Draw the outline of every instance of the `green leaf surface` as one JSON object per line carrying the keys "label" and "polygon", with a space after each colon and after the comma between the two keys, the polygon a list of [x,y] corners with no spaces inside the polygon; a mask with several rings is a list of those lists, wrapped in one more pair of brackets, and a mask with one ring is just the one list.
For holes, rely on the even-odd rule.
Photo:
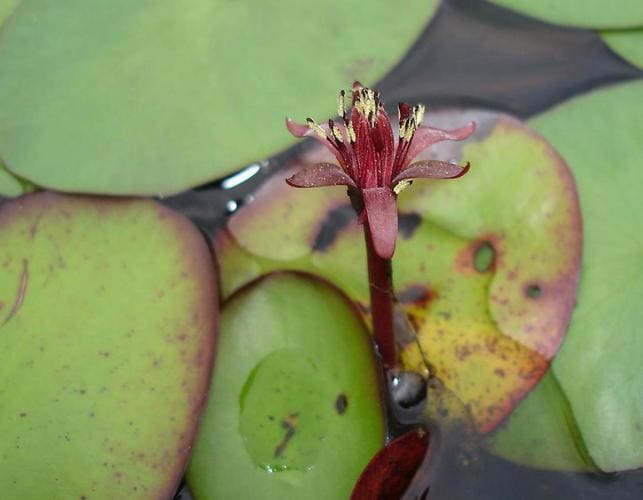
{"label": "green leaf surface", "polygon": [[231,172],[240,166],[270,156],[295,141],[282,126],[285,113],[301,119],[305,114],[333,114],[328,97],[358,78],[369,84],[382,77],[412,44],[435,11],[438,0],[408,0],[403,7],[386,0],[370,1],[367,8],[357,0],[336,3],[293,0],[240,1],[212,0],[112,0],[96,2],[70,0],[63,3],[44,0],[23,0],[0,37],[0,153],[11,170],[35,183],[57,190],[117,194],[145,194],[174,193]]}
{"label": "green leaf surface", "polygon": [[601,36],[607,45],[615,52],[629,62],[638,67],[643,69],[643,29],[638,30],[606,31],[601,33]]}
{"label": "green leaf surface", "polygon": [[[541,137],[515,120],[498,114],[479,112],[429,114],[430,124],[450,129],[474,119],[479,125],[475,136],[468,143],[441,143],[424,156],[472,162],[472,169],[464,178],[451,181],[418,181],[400,195],[400,235],[393,263],[395,284],[399,299],[419,336],[420,345],[448,389],[455,393],[469,410],[479,430],[486,432],[498,424],[538,381],[561,342],[573,308],[580,256],[580,220],[574,184],[563,162]],[[269,180],[255,195],[255,202],[242,208],[229,220],[228,229],[217,236],[215,243],[220,264],[222,293],[226,296],[261,274],[276,269],[300,269],[318,274],[335,283],[355,301],[369,321],[368,285],[362,232],[342,188],[296,189],[287,186],[283,179],[306,164],[328,160],[321,146],[298,158],[280,175]],[[415,341],[406,338],[403,354],[406,367],[426,373],[426,365]],[[540,297],[529,296],[531,287],[540,291]]]}
{"label": "green leaf surface", "polygon": [[588,452],[571,407],[554,374],[550,369],[543,377],[538,385],[512,413],[499,429],[487,438],[486,447],[496,454],[531,467],[551,469],[583,471],[596,471],[596,465]]}
{"label": "green leaf surface", "polygon": [[[643,317],[640,299],[643,295],[643,218],[639,211],[643,197],[643,126],[640,120],[640,104],[643,100],[643,82],[634,82],[596,91],[572,100],[534,119],[531,124],[553,143],[569,163],[577,182],[582,209],[584,230],[583,261],[578,301],[566,339],[551,368],[568,400],[589,456],[602,470],[613,471],[640,467],[643,463],[643,430],[640,425],[643,412],[643,383],[639,372],[643,355],[643,338],[640,334]],[[557,428],[565,424],[556,413],[543,413],[535,401],[548,399],[548,388],[539,386],[526,401],[527,408],[518,413],[510,425],[520,429],[521,439],[536,440],[543,433],[558,434]],[[561,465],[546,447],[534,447],[530,462],[544,467]],[[499,452],[511,458],[517,446],[508,439],[500,437]]]}
{"label": "green leaf surface", "polygon": [[22,0],[0,0],[0,29],[3,24],[9,17],[20,2]]}
{"label": "green leaf surface", "polygon": [[0,204],[0,381],[0,436],[0,480],[3,498],[86,498],[169,499],[181,478],[204,402],[212,362],[216,315],[215,278],[210,254],[199,232],[183,217],[151,201],[66,196],[43,192]]}
{"label": "green leaf surface", "polygon": [[23,189],[22,185],[19,180],[6,170],[1,160],[0,161],[0,196],[9,198],[18,196],[23,193]]}
{"label": "green leaf surface", "polygon": [[383,414],[379,396],[378,370],[368,332],[356,311],[335,289],[312,277],[293,274],[273,274],[236,293],[223,307],[217,359],[209,400],[188,470],[188,485],[197,498],[295,498],[300,499],[347,498],[362,469],[384,442]]}
{"label": "green leaf surface", "polygon": [[488,0],[493,3],[535,18],[555,24],[567,25],[588,28],[618,28],[643,26],[643,3],[639,0],[552,0]]}
{"label": "green leaf surface", "polygon": [[639,375],[643,353],[643,338],[640,334],[643,312],[638,299],[643,296],[643,218],[639,211],[643,197],[643,125],[640,120],[640,105],[643,100],[643,83],[636,82],[613,87],[578,98],[534,120],[533,125],[554,143],[571,165],[578,183],[584,222],[583,268],[578,301],[566,342],[552,367],[570,401],[591,455],[603,469],[612,470],[640,467],[643,463],[643,430],[640,425],[643,412],[643,381]]}

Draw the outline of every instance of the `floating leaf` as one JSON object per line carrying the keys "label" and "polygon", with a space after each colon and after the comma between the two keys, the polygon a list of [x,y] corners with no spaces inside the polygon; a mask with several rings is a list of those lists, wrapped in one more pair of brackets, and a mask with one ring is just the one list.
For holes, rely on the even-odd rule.
{"label": "floating leaf", "polygon": [[369,336],[359,316],[350,304],[332,288],[316,279],[295,274],[273,274],[245,288],[230,299],[223,308],[217,359],[209,400],[188,471],[189,488],[199,498],[347,498],[362,468],[385,441],[382,408],[379,399],[378,369]]}
{"label": "floating leaf", "polygon": [[606,31],[601,33],[601,36],[605,42],[612,50],[631,63],[639,68],[643,68],[643,29],[638,30]]}
{"label": "floating leaf", "polygon": [[514,411],[496,433],[490,436],[486,445],[492,452],[516,462],[532,467],[564,470],[595,471],[596,465],[588,452],[577,424],[573,411],[552,370],[549,370],[543,377],[538,385]]}
{"label": "floating leaf", "polygon": [[[400,195],[400,237],[394,260],[394,278],[399,298],[419,334],[420,345],[446,386],[466,404],[479,430],[488,431],[503,419],[544,373],[565,332],[574,302],[580,254],[580,221],[574,183],[563,162],[541,138],[515,120],[497,114],[474,112],[466,113],[436,113],[429,116],[432,125],[449,129],[473,119],[479,124],[474,140],[467,143],[441,143],[432,150],[435,157],[454,161],[471,160],[472,171],[458,181],[418,182]],[[339,285],[360,306],[368,319],[368,293],[363,238],[343,189],[293,190],[284,184],[290,170],[269,180],[256,194],[255,201],[230,219],[228,229],[216,237],[223,295],[227,295],[250,280],[273,269],[299,269],[316,273]],[[406,366],[425,373],[427,369],[415,342],[409,342],[403,353]],[[322,153],[317,148],[291,164],[293,172],[306,163],[320,161]]]}
{"label": "floating leaf", "polygon": [[336,3],[287,0],[257,2],[213,0],[113,0],[106,2],[32,0],[21,4],[5,27],[0,44],[0,153],[11,170],[37,184],[60,190],[117,194],[152,194],[176,192],[226,174],[247,163],[270,156],[295,140],[283,129],[283,114],[301,115],[303,109],[314,115],[330,114],[328,96],[358,77],[368,83],[380,78],[412,44],[437,7],[437,0],[411,0],[402,7],[386,0],[370,1],[367,9],[357,0]]}
{"label": "floating leaf", "polygon": [[0,368],[2,412],[0,416],[0,483],[5,498],[115,498],[142,499],[170,497],[180,480],[202,409],[212,363],[216,307],[215,278],[211,258],[202,237],[185,218],[151,201],[65,196],[41,192],[1,204],[0,209],[0,350],[4,357]]}
{"label": "floating leaf", "polygon": [[423,460],[429,445],[429,435],[424,429],[415,429],[398,437],[389,443],[373,457],[361,475],[352,492],[351,500],[360,500],[375,499],[382,500],[397,500],[401,498]]}
{"label": "floating leaf", "polygon": [[[643,431],[641,427],[643,381],[639,373],[643,354],[643,338],[640,334],[643,316],[640,300],[643,295],[643,267],[640,262],[643,249],[643,218],[639,211],[643,197],[643,153],[641,149],[643,129],[640,119],[640,105],[643,100],[643,83],[635,82],[599,90],[566,103],[536,118],[532,124],[553,143],[569,163],[577,180],[584,222],[583,265],[577,304],[565,343],[551,368],[567,398],[589,456],[602,470],[615,471],[643,466]],[[553,434],[561,424],[554,413],[547,415],[534,403],[529,405],[531,411],[521,413],[521,422],[514,423],[531,436],[532,428],[529,423],[539,419],[547,419],[538,429],[549,428]],[[550,464],[548,449],[537,447],[531,460],[544,466],[557,464],[555,457]],[[540,400],[547,399],[547,386],[537,388],[529,398]],[[506,456],[515,456],[510,442],[499,451]],[[539,450],[545,454],[536,457]]]}
{"label": "floating leaf", "polygon": [[21,0],[0,0],[0,28],[9,17],[17,6]]}
{"label": "floating leaf", "polygon": [[576,0],[489,0],[494,3],[532,17],[556,24],[567,25],[589,28],[618,28],[643,26],[643,3],[637,0],[612,0],[608,2],[601,0],[583,0],[581,4]]}
{"label": "floating leaf", "polygon": [[8,197],[14,197],[18,196],[23,193],[23,189],[22,185],[19,180],[6,170],[4,166],[0,160],[0,196]]}

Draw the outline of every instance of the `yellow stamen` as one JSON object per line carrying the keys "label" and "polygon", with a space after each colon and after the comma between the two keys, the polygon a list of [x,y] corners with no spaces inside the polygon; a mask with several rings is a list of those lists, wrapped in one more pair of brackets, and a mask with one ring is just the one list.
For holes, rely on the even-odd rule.
{"label": "yellow stamen", "polygon": [[401,121],[399,133],[399,137],[403,139],[405,135],[406,131],[407,123],[408,120]]}
{"label": "yellow stamen", "polygon": [[412,180],[403,180],[399,182],[393,187],[393,192],[397,195],[412,184]]}
{"label": "yellow stamen", "polygon": [[343,117],[345,117],[345,94],[343,90],[339,93],[338,100],[338,116]]}
{"label": "yellow stamen", "polygon": [[374,122],[376,114],[376,110],[375,93],[370,89],[364,89],[359,95],[358,99],[355,103],[355,107],[361,115],[368,117],[371,116],[371,121]]}
{"label": "yellow stamen", "polygon": [[421,104],[420,104],[415,107],[414,113],[414,117],[416,126],[416,128],[421,126],[423,119],[425,111],[425,106]]}
{"label": "yellow stamen", "polygon": [[349,123],[347,127],[347,131],[349,139],[349,140],[351,143],[355,143],[356,141],[356,135],[353,126],[352,121],[349,121]]}
{"label": "yellow stamen", "polygon": [[343,138],[340,130],[337,126],[333,126],[332,129],[333,136],[341,143],[343,143]]}
{"label": "yellow stamen", "polygon": [[413,116],[407,123],[405,129],[404,134],[402,137],[404,141],[409,142],[412,138],[414,134],[417,127],[415,121],[415,117]]}
{"label": "yellow stamen", "polygon": [[327,135],[323,128],[312,119],[308,118],[310,119],[307,119],[307,123],[308,127],[316,133],[319,137],[323,139],[327,139]]}

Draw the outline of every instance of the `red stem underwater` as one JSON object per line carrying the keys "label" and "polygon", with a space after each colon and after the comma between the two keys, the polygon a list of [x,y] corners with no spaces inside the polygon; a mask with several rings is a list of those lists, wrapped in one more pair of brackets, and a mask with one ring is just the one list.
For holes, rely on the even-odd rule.
{"label": "red stem underwater", "polygon": [[394,299],[391,260],[381,258],[375,251],[368,222],[363,223],[367,254],[369,286],[374,338],[382,359],[385,370],[395,367],[397,358],[395,342],[393,309]]}

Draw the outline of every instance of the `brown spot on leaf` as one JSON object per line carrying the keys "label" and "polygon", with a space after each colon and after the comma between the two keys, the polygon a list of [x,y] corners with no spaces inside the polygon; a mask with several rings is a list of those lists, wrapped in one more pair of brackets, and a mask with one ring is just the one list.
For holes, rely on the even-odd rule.
{"label": "brown spot on leaf", "polygon": [[36,236],[40,222],[45,213],[45,209],[39,213],[39,214],[34,222],[31,226],[29,231],[29,235],[32,240],[35,236]]}
{"label": "brown spot on leaf", "polygon": [[421,308],[426,308],[428,303],[435,298],[435,294],[424,285],[416,284],[408,286],[398,293],[397,296],[400,303],[405,304],[412,304]]}
{"label": "brown spot on leaf", "polygon": [[456,255],[455,266],[456,271],[462,274],[469,274],[494,271],[500,264],[503,251],[502,241],[503,237],[496,234],[485,234],[473,241]]}
{"label": "brown spot on leaf", "polygon": [[456,345],[455,350],[456,356],[459,361],[463,361],[467,359],[471,355],[479,350],[479,346],[473,345],[464,344],[462,345]]}
{"label": "brown spot on leaf", "polygon": [[324,252],[330,249],[336,240],[340,232],[346,228],[349,224],[355,220],[356,216],[354,209],[348,203],[332,209],[327,213],[326,217],[321,223],[318,231],[313,240],[312,250]]}
{"label": "brown spot on leaf", "polygon": [[348,399],[346,395],[342,393],[337,396],[337,398],[335,402],[335,408],[336,410],[339,415],[343,415],[345,412],[347,408],[348,404]]}
{"label": "brown spot on leaf", "polygon": [[477,272],[482,273],[489,272],[495,270],[495,249],[492,243],[488,241],[484,241],[478,245],[474,252],[473,261],[473,265]]}
{"label": "brown spot on leaf", "polygon": [[532,299],[536,299],[540,298],[542,294],[542,290],[540,286],[537,284],[530,284],[525,287],[525,288],[524,292],[527,298]]}

